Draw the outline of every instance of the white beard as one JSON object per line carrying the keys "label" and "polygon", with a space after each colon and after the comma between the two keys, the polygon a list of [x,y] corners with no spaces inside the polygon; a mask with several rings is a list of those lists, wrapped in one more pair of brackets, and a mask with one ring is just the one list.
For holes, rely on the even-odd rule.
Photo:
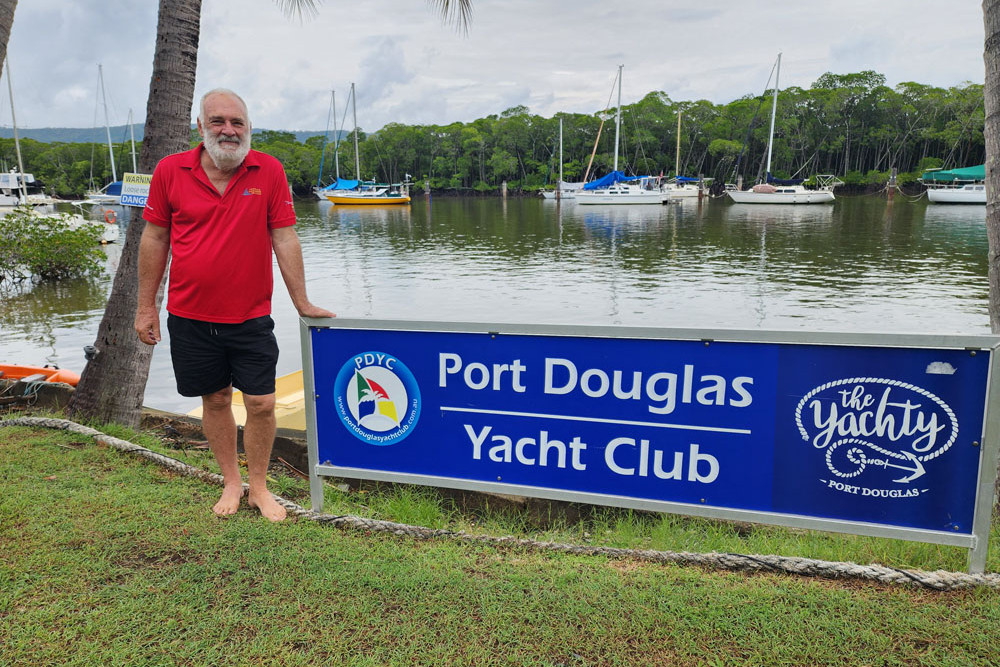
{"label": "white beard", "polygon": [[206,132],[203,139],[206,150],[216,167],[222,172],[231,172],[241,165],[249,152],[251,142],[249,133],[245,134],[236,149],[229,148],[234,143],[227,141],[220,141],[222,135],[214,135],[210,132]]}

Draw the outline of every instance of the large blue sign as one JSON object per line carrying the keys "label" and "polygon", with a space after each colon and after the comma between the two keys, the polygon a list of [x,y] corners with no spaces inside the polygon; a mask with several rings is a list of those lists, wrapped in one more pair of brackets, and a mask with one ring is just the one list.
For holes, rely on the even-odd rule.
{"label": "large blue sign", "polygon": [[372,471],[711,507],[804,516],[969,534],[973,528],[991,353],[965,350],[547,335],[315,328],[310,330],[318,464],[357,471]]}

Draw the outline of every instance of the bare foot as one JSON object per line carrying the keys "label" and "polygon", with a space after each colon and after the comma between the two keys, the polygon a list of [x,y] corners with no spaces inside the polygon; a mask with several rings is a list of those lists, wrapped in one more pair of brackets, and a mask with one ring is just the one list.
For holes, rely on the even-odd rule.
{"label": "bare foot", "polygon": [[241,485],[225,486],[221,498],[213,507],[213,512],[218,516],[222,517],[235,514],[238,510],[243,493],[242,483]]}
{"label": "bare foot", "polygon": [[285,508],[276,502],[271,494],[266,492],[256,494],[252,493],[248,496],[248,504],[252,507],[256,508],[260,511],[262,516],[273,522],[279,522],[284,520],[287,514]]}

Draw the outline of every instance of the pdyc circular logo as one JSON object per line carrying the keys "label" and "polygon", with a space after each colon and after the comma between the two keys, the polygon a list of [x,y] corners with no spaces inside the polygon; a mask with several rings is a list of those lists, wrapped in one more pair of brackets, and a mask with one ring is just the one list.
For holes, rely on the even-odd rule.
{"label": "pdyc circular logo", "polygon": [[366,443],[381,446],[395,444],[409,435],[417,423],[421,406],[420,393],[414,376],[402,361],[392,355],[382,352],[371,351],[354,355],[344,364],[338,374],[334,385],[336,408],[340,419],[349,432]]}

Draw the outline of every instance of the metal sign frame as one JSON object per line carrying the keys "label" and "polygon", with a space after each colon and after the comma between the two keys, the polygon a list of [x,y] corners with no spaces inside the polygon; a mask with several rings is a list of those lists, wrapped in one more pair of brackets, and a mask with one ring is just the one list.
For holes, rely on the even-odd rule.
{"label": "metal sign frame", "polygon": [[[332,318],[328,319],[301,318],[300,326],[312,508],[321,511],[323,504],[323,477],[331,476],[433,486],[629,508],[718,519],[722,519],[956,546],[969,549],[969,572],[982,573],[985,569],[992,512],[995,500],[1000,449],[1000,336],[794,332],[751,330],[727,330],[480,323],[399,321]],[[983,429],[979,443],[979,458],[971,532],[953,532],[798,514],[701,505],[693,503],[652,500],[619,495],[545,488],[536,486],[340,466],[320,463],[312,333],[314,329],[338,329],[362,331],[459,333],[498,336],[509,335],[698,342],[707,345],[717,342],[874,348],[914,348],[924,350],[946,350],[989,355]],[[352,437],[345,429],[344,438]]]}

